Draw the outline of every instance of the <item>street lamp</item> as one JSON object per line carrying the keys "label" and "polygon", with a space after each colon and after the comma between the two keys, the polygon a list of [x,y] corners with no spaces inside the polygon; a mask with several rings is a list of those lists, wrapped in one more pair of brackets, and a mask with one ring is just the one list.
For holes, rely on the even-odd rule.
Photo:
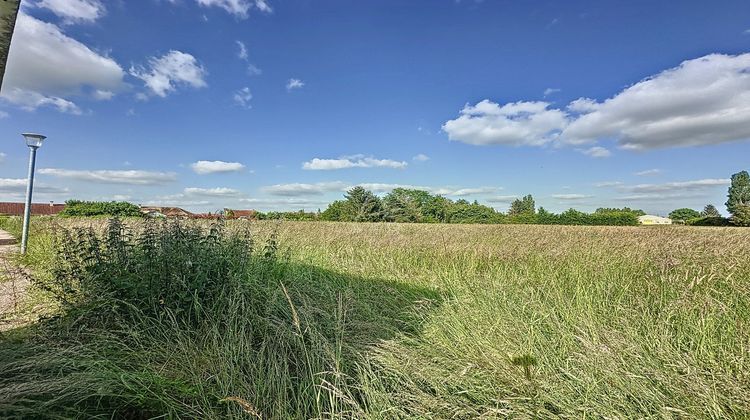
{"label": "street lamp", "polygon": [[22,234],[21,253],[25,255],[27,246],[29,225],[31,212],[32,200],[33,182],[36,156],[36,152],[46,138],[46,136],[33,133],[22,133],[27,145],[30,149],[30,153],[28,173],[28,177],[25,207]]}

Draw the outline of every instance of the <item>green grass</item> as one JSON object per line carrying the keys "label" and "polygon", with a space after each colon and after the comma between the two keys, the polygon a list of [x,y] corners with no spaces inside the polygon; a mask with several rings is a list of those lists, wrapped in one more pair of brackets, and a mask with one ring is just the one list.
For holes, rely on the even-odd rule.
{"label": "green grass", "polygon": [[[181,252],[163,253],[151,262],[162,267],[189,263],[218,270],[190,269],[185,276],[216,292],[164,308],[152,300],[165,294],[121,292],[116,280],[138,272],[135,281],[160,279],[158,269],[113,264],[107,270],[129,268],[120,275],[100,276],[89,295],[62,309],[59,317],[0,338],[0,414],[4,417],[147,417],[378,418],[494,418],[501,417],[652,418],[748,418],[750,414],[750,247],[749,228],[507,226],[314,223],[253,223],[254,250],[247,266],[231,251],[240,245],[228,239],[249,224],[233,221],[220,248],[201,248],[171,237],[170,243],[186,246]],[[25,262],[35,267],[41,282],[55,280],[47,268],[55,266],[50,219],[37,225]],[[263,259],[266,241],[275,231],[280,246],[271,263]],[[68,226],[90,225],[104,235],[101,221],[62,220]],[[145,262],[135,249],[129,264]]]}

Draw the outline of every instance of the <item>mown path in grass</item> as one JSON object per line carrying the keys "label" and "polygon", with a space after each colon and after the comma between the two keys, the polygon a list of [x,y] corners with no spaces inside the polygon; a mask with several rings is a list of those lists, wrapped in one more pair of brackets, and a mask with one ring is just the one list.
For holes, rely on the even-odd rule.
{"label": "mown path in grass", "polygon": [[0,332],[16,328],[26,323],[27,319],[19,313],[22,302],[30,285],[28,278],[13,264],[9,261],[9,257],[18,251],[17,240],[8,232],[0,230]]}

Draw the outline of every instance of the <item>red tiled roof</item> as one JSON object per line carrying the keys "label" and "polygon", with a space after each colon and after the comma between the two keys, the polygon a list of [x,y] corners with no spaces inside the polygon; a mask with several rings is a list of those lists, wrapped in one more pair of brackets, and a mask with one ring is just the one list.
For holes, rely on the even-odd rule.
{"label": "red tiled roof", "polygon": [[[64,210],[66,204],[38,203],[33,203],[31,209],[31,215],[54,215],[59,213]],[[4,202],[0,202],[0,215],[7,215],[22,216],[24,213],[25,203]]]}
{"label": "red tiled roof", "polygon": [[257,212],[254,210],[243,210],[225,209],[225,213],[227,213],[231,212],[232,218],[242,218],[253,219],[257,217]]}

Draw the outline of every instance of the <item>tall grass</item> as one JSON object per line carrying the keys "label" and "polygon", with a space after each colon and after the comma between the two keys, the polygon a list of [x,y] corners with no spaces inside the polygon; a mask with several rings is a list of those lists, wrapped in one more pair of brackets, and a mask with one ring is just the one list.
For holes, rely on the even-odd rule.
{"label": "tall grass", "polygon": [[69,220],[55,241],[37,234],[29,261],[50,261],[37,267],[38,283],[61,303],[61,316],[0,340],[0,417],[72,417],[309,418],[556,418],[750,418],[750,247],[750,229],[663,227],[468,226],[319,223],[248,224],[108,223]]}

